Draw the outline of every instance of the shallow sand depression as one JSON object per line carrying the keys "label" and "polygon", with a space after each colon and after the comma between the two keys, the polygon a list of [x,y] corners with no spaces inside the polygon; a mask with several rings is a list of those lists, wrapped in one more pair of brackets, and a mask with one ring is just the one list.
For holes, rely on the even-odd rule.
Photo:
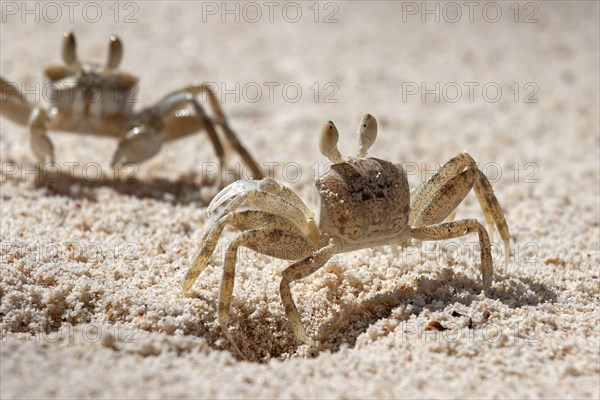
{"label": "shallow sand depression", "polygon": [[[0,118],[1,199],[0,350],[0,393],[2,398],[500,398],[599,398],[599,137],[599,5],[594,2],[500,2],[453,9],[436,2],[428,3],[430,14],[421,2],[346,2],[275,4],[229,2],[230,15],[221,2],[122,2],[118,10],[99,2],[99,17],[75,7],[72,24],[66,8],[59,17],[40,6],[38,23],[14,2],[2,3],[0,74],[23,89],[29,102],[44,100],[43,66],[60,63],[62,33],[75,31],[80,59],[104,63],[110,34],[118,34],[124,44],[123,70],[140,77],[137,109],[154,104],[166,94],[199,80],[213,83],[231,125],[250,152],[277,181],[289,186],[312,207],[312,181],[328,164],[318,150],[318,130],[324,121],[333,120],[340,131],[339,149],[344,156],[357,153],[357,127],[363,113],[372,113],[379,122],[379,135],[369,155],[403,164],[413,188],[456,153],[468,150],[491,181],[511,230],[511,259],[506,268],[498,233],[493,234],[494,282],[488,295],[482,291],[477,235],[439,242],[413,242],[409,247],[387,246],[336,255],[318,272],[292,285],[292,292],[309,335],[322,343],[319,355],[295,341],[279,297],[280,272],[290,263],[240,249],[228,329],[247,359],[239,362],[215,321],[224,255],[237,231],[227,228],[209,265],[192,288],[190,297],[181,297],[180,284],[202,237],[214,221],[205,211],[212,196],[216,156],[205,132],[164,145],[158,155],[134,168],[116,171],[108,167],[117,142],[111,139],[51,132],[57,163],[52,171],[40,169],[30,148],[27,128]],[[473,192],[458,208],[455,219],[484,218]],[[246,173],[232,149],[228,168]]]}

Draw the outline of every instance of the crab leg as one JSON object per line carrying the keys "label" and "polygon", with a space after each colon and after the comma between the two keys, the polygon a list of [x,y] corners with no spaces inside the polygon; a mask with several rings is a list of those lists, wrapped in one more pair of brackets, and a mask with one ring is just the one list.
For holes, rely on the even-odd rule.
{"label": "crab leg", "polygon": [[491,243],[486,229],[475,219],[466,219],[456,221],[448,222],[411,229],[411,236],[416,239],[421,240],[444,240],[459,237],[475,231],[478,232],[481,256],[481,263],[482,281],[485,289],[490,289],[493,278],[493,266],[491,254]]}
{"label": "crab leg", "polygon": [[[200,94],[206,93],[207,95],[210,106],[215,116],[214,121],[223,131],[229,142],[236,150],[244,162],[250,169],[254,178],[259,179],[263,177],[263,174],[259,166],[239,140],[236,134],[229,126],[224,113],[219,104],[219,100],[218,100],[210,86],[206,84],[201,83],[191,85],[184,88],[168,94],[162,102],[171,97],[183,93],[191,95],[194,98]],[[208,126],[203,120],[203,126]],[[197,105],[193,106],[197,109]]]}
{"label": "crab leg", "polygon": [[28,126],[30,133],[31,147],[34,153],[40,162],[54,162],[54,149],[52,143],[47,135],[48,127],[50,120],[45,110],[26,101],[25,97],[14,84],[8,82],[0,77],[0,110],[2,115],[19,124]]}
{"label": "crab leg", "polygon": [[458,155],[447,162],[432,176],[424,183],[411,192],[411,211],[408,223],[416,227],[438,223],[451,216],[453,211],[464,198],[473,187],[491,233],[495,224],[504,243],[505,257],[505,265],[508,265],[509,253],[509,233],[504,214],[488,179],[478,168],[473,158],[466,152]]}
{"label": "crab leg", "polygon": [[27,126],[31,114],[35,108],[35,106],[26,101],[25,95],[22,94],[16,85],[5,80],[4,78],[0,77],[0,105],[1,103],[0,111],[2,115],[14,122],[24,126]]}
{"label": "crab leg", "polygon": [[419,209],[412,209],[411,212],[414,216],[413,226],[418,227],[439,223],[449,216],[464,199],[472,188],[477,172],[473,169],[467,169],[448,180],[441,188],[435,192],[430,194],[431,196],[425,204]]}
{"label": "crab leg", "polygon": [[475,161],[468,153],[461,153],[446,162],[426,181],[411,191],[411,214],[409,219],[409,223],[413,223],[416,217],[415,212],[419,212],[435,193],[451,179],[467,167],[477,168]]}
{"label": "crab leg", "polygon": [[327,246],[315,251],[309,256],[301,260],[296,262],[283,271],[282,278],[280,285],[280,295],[285,308],[287,318],[293,330],[297,340],[312,346],[316,346],[316,343],[308,337],[301,321],[300,315],[291,294],[290,283],[304,278],[321,268],[336,252],[336,245],[332,239]]}
{"label": "crab leg", "polygon": [[[282,259],[295,259],[304,257],[312,251],[313,247],[304,237],[279,229],[266,229],[254,229],[243,232],[232,241],[225,254],[223,274],[222,279],[219,298],[218,313],[218,322],[223,332],[240,357],[243,357],[241,352],[233,340],[227,327],[229,316],[229,312],[234,284],[235,268],[238,246],[247,247],[260,253]],[[288,308],[286,304],[286,313]]]}
{"label": "crab leg", "polygon": [[203,237],[201,246],[195,255],[191,266],[188,270],[182,284],[182,288],[184,295],[188,294],[189,290],[196,280],[199,275],[207,266],[211,256],[218,242],[220,236],[226,225],[230,225],[242,231],[254,228],[270,228],[277,229],[297,235],[302,235],[302,232],[293,224],[285,218],[281,216],[266,212],[254,210],[245,210],[224,215],[219,219]]}
{"label": "crab leg", "polygon": [[[200,127],[205,129],[219,160],[220,168],[220,172],[225,171],[226,167],[225,158],[225,152],[222,144],[216,131],[213,123],[206,114],[203,108],[192,93],[186,92],[178,92],[166,98],[159,103],[159,108],[161,108],[161,114],[167,114],[167,108],[169,114],[175,113],[177,111],[176,107],[180,107],[186,103],[191,104],[200,123]],[[173,135],[174,130],[168,130],[164,140],[172,140],[181,136],[178,133],[177,136]],[[222,184],[222,174],[219,174],[219,184]],[[186,131],[189,131],[189,127],[184,127]]]}

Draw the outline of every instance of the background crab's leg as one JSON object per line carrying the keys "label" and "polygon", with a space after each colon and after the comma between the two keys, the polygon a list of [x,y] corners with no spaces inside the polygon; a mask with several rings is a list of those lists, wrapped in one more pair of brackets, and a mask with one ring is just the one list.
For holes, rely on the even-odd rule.
{"label": "background crab's leg", "polygon": [[479,170],[473,158],[466,152],[458,155],[447,162],[431,177],[423,184],[413,190],[411,194],[411,212],[409,218],[409,224],[416,227],[440,222],[452,214],[456,207],[474,186],[477,197],[490,231],[493,233],[493,225],[497,228],[504,243],[505,251],[505,266],[508,262],[509,254],[509,233],[507,224],[501,207],[486,176]]}
{"label": "background crab's leg", "polygon": [[[206,116],[202,108],[190,94],[181,93],[162,100],[158,105],[144,110],[137,117],[135,122],[137,126],[128,132],[120,143],[118,148],[113,157],[112,165],[119,163],[131,163],[143,161],[156,154],[160,149],[164,140],[167,140],[167,134],[173,130],[165,130],[165,122],[170,123],[175,119],[177,110],[185,105],[190,103],[194,106],[196,113],[193,124],[188,118],[188,125],[178,124],[178,126],[189,132],[196,132],[191,128],[205,127],[219,160],[222,171],[225,167],[224,150],[211,122]],[[219,182],[222,174],[219,174]]]}
{"label": "background crab's leg", "polygon": [[0,111],[2,115],[19,124],[28,126],[30,131],[31,148],[40,162],[54,162],[54,149],[52,143],[47,135],[48,125],[50,121],[44,109],[37,107],[26,101],[25,97],[13,83],[10,83],[0,77]]}
{"label": "background crab's leg", "polygon": [[182,288],[184,295],[188,294],[189,290],[199,275],[206,267],[215,248],[219,238],[225,226],[229,224],[242,231],[259,228],[270,228],[277,229],[298,235],[303,235],[291,222],[280,216],[270,213],[254,210],[246,210],[239,212],[231,213],[221,217],[202,238],[202,245],[196,253],[191,266],[187,272],[182,284]]}
{"label": "background crab's leg", "polygon": [[476,219],[465,219],[456,221],[443,223],[411,229],[411,236],[416,239],[423,240],[444,240],[453,238],[463,236],[471,232],[477,231],[479,237],[479,241],[481,254],[481,264],[482,280],[484,288],[488,289],[491,285],[493,277],[493,266],[491,254],[491,245],[487,231]]}
{"label": "background crab's leg", "polygon": [[0,77],[0,113],[12,121],[21,125],[26,126],[28,125],[29,119],[31,114],[36,107],[27,101],[25,97],[21,92],[16,85],[5,80],[4,78]]}
{"label": "background crab's leg", "polygon": [[[225,152],[222,144],[216,131],[213,123],[195,97],[192,93],[183,92],[176,92],[164,98],[158,103],[156,107],[168,125],[166,130],[164,139],[165,141],[174,140],[194,133],[204,128],[212,144],[219,161],[220,167],[220,171],[224,171],[226,167],[225,162]],[[189,115],[178,116],[178,114],[187,104],[191,104],[195,112],[195,118]],[[219,173],[219,183],[223,174]]]}
{"label": "background crab's leg", "polygon": [[272,229],[254,229],[246,231],[242,233],[232,241],[225,254],[224,267],[219,297],[218,314],[218,322],[224,334],[240,356],[242,356],[241,352],[233,340],[227,328],[229,317],[229,312],[234,284],[235,268],[238,247],[243,246],[264,254],[278,258],[285,259],[295,259],[304,257],[313,250],[313,246],[302,236],[278,229]]}
{"label": "background crab's leg", "polygon": [[194,98],[200,94],[207,94],[208,100],[211,108],[215,116],[214,121],[223,131],[229,142],[236,150],[246,165],[250,168],[252,175],[255,179],[259,179],[263,177],[262,170],[242,144],[233,130],[229,126],[224,113],[219,104],[219,102],[210,86],[201,83],[188,86],[184,88],[171,93],[166,96],[165,99],[183,93],[189,94]]}
{"label": "background crab's leg", "polygon": [[312,346],[316,346],[316,343],[308,337],[301,321],[300,315],[291,294],[290,283],[304,278],[318,270],[335,254],[336,246],[332,239],[328,245],[314,252],[309,256],[293,264],[283,271],[282,278],[280,285],[280,295],[286,311],[286,315],[297,340]]}
{"label": "background crab's leg", "polygon": [[54,149],[52,143],[47,135],[47,126],[49,122],[49,119],[44,109],[40,108],[35,108],[31,114],[29,121],[29,126],[31,137],[31,148],[38,159],[42,162],[54,162]]}

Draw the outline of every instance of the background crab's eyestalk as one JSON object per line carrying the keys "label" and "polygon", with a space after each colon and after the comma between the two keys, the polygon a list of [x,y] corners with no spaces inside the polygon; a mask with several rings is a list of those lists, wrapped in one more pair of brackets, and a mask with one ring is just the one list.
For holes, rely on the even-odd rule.
{"label": "background crab's eyestalk", "polygon": [[65,64],[70,66],[78,63],[77,55],[76,50],[76,43],[74,34],[71,32],[64,34],[63,40],[62,57]]}
{"label": "background crab's eyestalk", "polygon": [[337,147],[337,143],[339,138],[339,134],[337,129],[332,121],[326,121],[321,128],[319,146],[321,153],[326,157],[333,163],[337,163],[342,162],[342,157]]}
{"label": "background crab's eyestalk", "polygon": [[372,146],[376,139],[377,135],[377,123],[376,118],[369,114],[365,114],[361,120],[359,130],[359,149],[356,157],[362,158],[366,157],[369,148]]}
{"label": "background crab's eyestalk", "polygon": [[106,69],[117,69],[122,59],[123,53],[123,48],[122,43],[119,38],[115,35],[110,37],[108,60],[107,59]]}

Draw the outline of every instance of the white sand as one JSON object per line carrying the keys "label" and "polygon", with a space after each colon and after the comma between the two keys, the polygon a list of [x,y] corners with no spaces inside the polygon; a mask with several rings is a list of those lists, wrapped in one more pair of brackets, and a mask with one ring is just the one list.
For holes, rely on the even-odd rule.
{"label": "white sand", "polygon": [[[137,170],[138,183],[127,185],[110,178],[94,179],[97,165],[107,174],[115,141],[52,133],[63,178],[50,185],[38,182],[33,157],[25,129],[2,118],[0,155],[2,163],[0,313],[2,326],[0,392],[2,398],[164,398],[169,397],[276,398],[465,398],[599,398],[599,103],[598,2],[552,2],[538,3],[537,23],[521,22],[534,9],[521,7],[517,24],[511,2],[498,3],[504,13],[497,24],[484,21],[479,5],[470,24],[466,7],[457,23],[420,21],[421,14],[402,16],[403,3],[340,2],[336,24],[313,23],[312,3],[302,3],[303,16],[298,23],[287,23],[277,7],[271,24],[265,6],[259,23],[221,23],[219,14],[202,20],[202,7],[218,3],[182,2],[169,6],[155,2],[138,2],[137,23],[114,23],[110,3],[103,3],[103,15],[97,23],[85,23],[78,7],[74,24],[68,24],[68,9],[57,23],[20,21],[22,9],[1,24],[1,75],[15,83],[39,83],[43,65],[59,62],[61,33],[73,29],[77,34],[81,58],[105,61],[109,33],[119,33],[125,44],[124,69],[141,77],[140,106],[150,104],[166,93],[199,79],[249,90],[238,101],[230,94],[223,105],[241,139],[260,161],[274,163],[275,178],[286,183],[308,201],[316,163],[322,168],[326,161],[317,151],[317,131],[323,121],[332,119],[340,129],[342,154],[355,152],[355,128],[366,111],[378,117],[380,130],[371,155],[427,170],[466,149],[490,177],[511,229],[513,256],[506,269],[497,245],[495,250],[496,279],[489,297],[481,292],[475,236],[439,243],[423,243],[404,251],[392,246],[338,255],[321,270],[292,287],[307,330],[323,342],[323,351],[316,358],[304,358],[308,349],[295,343],[279,299],[279,279],[286,262],[241,251],[229,328],[249,359],[236,362],[215,321],[223,244],[193,289],[194,298],[179,297],[179,284],[209,222],[205,206],[214,189],[201,183],[203,170],[216,160],[205,134],[165,145],[160,154]],[[432,89],[439,81],[442,98],[410,96],[403,102],[403,89],[414,83]],[[473,194],[459,208],[457,218],[483,218]],[[285,99],[280,89],[292,82],[303,90],[298,103]],[[500,101],[491,103],[495,83],[503,89]],[[426,330],[431,321],[438,321],[446,331]],[[78,162],[75,176],[66,174],[68,162]],[[476,82],[473,101],[468,101],[468,82]],[[270,102],[267,82],[279,83]],[[264,89],[258,102],[252,101],[256,85]],[[523,102],[537,88],[538,103]],[[462,97],[454,104],[455,86],[463,88]],[[320,7],[320,20],[336,9]],[[324,96],[333,92],[337,103],[324,103]],[[319,102],[313,99],[315,83],[321,88]],[[410,182],[415,186],[422,177],[412,172]],[[485,84],[492,86],[485,99],[481,91]],[[120,22],[133,9],[121,9]],[[224,243],[236,233],[227,230]]]}

